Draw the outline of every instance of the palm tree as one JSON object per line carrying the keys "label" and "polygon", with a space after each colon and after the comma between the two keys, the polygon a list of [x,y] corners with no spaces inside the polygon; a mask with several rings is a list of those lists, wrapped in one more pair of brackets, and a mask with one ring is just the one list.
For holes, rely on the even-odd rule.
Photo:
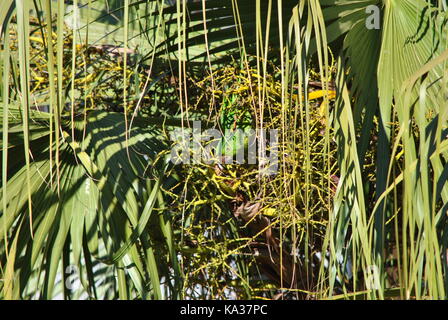
{"label": "palm tree", "polygon": [[[69,7],[64,1],[6,1],[0,3],[0,36],[2,40],[2,182],[0,230],[3,240],[0,250],[1,298],[110,298],[131,299],[230,297],[225,287],[245,298],[257,297],[255,287],[263,288],[265,297],[274,297],[280,288],[290,288],[291,297],[326,298],[385,298],[393,295],[403,298],[446,298],[447,272],[447,199],[446,172],[447,142],[447,75],[446,0],[245,1],[231,0],[171,1],[73,1]],[[235,61],[254,87],[247,90],[247,102],[255,126],[280,128],[282,158],[278,176],[240,193],[233,177],[231,188],[221,174],[183,169],[170,164],[169,129],[189,127],[192,120],[204,120],[219,107],[217,72]],[[322,131],[313,139],[315,103],[302,92],[307,92],[311,78],[318,78],[324,96],[320,108]],[[208,79],[212,92],[205,106],[191,107],[192,80],[202,78]],[[218,219],[198,226],[191,221],[219,207]],[[195,198],[194,190],[212,190],[212,203]],[[208,238],[204,249],[187,238],[196,233]],[[88,59],[88,51],[98,50],[102,65]],[[367,28],[368,19],[379,19],[381,28]],[[241,247],[219,250],[244,238]],[[336,101],[330,102],[331,81],[336,89]],[[337,188],[333,194],[331,186],[336,166]],[[197,189],[192,181],[199,176],[202,187]],[[264,286],[266,274],[275,287]],[[79,291],[73,288],[74,279],[81,284]],[[291,131],[303,132],[300,140]],[[102,93],[114,99],[98,98]],[[255,187],[257,195],[247,197]],[[205,228],[219,224],[215,231]]]}

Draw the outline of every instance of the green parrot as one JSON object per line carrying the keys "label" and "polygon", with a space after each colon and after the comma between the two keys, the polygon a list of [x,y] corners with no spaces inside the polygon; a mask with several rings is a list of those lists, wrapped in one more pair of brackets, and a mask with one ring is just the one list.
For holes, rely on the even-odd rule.
{"label": "green parrot", "polygon": [[217,155],[222,157],[234,159],[238,152],[246,152],[248,146],[249,136],[250,134],[254,134],[253,127],[253,118],[249,110],[238,107],[236,103],[238,97],[233,94],[230,98],[226,97],[224,98],[224,102],[220,111],[220,124],[224,134],[217,146]]}

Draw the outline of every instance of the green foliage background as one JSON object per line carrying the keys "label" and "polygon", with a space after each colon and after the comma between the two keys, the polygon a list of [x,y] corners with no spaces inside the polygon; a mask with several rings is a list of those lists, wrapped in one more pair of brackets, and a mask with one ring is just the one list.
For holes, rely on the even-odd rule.
{"label": "green foliage background", "polygon": [[[447,2],[443,0],[208,0],[191,1],[85,0],[61,1],[39,0],[7,0],[0,2],[0,87],[2,127],[1,155],[2,159],[0,225],[0,297],[4,299],[181,299],[259,299],[447,299],[447,267],[448,135]],[[208,164],[172,165],[170,132],[176,129],[188,131],[198,119],[208,128],[262,128],[279,130],[279,164],[277,175],[262,176],[264,165]],[[371,4],[380,9],[381,29],[368,30],[365,24]]]}

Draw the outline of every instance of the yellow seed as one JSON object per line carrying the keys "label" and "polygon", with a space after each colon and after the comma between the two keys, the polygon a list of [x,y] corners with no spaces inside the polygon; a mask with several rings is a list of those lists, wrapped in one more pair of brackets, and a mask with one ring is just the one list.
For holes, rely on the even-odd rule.
{"label": "yellow seed", "polygon": [[31,42],[32,41],[38,42],[43,44],[43,42],[42,38],[30,36],[29,38]]}
{"label": "yellow seed", "polygon": [[268,216],[272,217],[276,216],[276,210],[273,208],[267,208],[262,210],[262,214]]}
{"label": "yellow seed", "polygon": [[[325,96],[325,90],[318,90],[311,92],[308,96],[309,100],[313,100],[321,98]],[[328,97],[330,99],[334,99],[336,96],[336,92],[334,91],[327,91]]]}

